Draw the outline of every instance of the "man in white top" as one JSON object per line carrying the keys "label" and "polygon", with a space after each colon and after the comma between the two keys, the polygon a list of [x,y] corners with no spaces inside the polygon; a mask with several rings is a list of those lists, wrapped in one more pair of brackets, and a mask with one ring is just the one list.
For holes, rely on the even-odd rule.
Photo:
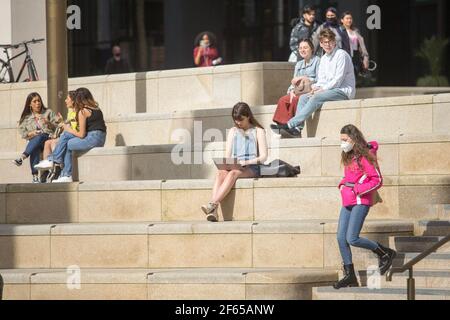
{"label": "man in white top", "polygon": [[301,137],[301,132],[304,126],[304,121],[308,118],[327,101],[336,101],[353,99],[355,96],[355,78],[352,60],[349,54],[336,46],[336,38],[334,32],[329,29],[324,29],[320,34],[320,44],[325,52],[321,59],[318,74],[318,80],[312,87],[312,91],[302,96],[298,102],[296,114],[286,125],[274,125],[271,129],[282,131],[293,137]]}

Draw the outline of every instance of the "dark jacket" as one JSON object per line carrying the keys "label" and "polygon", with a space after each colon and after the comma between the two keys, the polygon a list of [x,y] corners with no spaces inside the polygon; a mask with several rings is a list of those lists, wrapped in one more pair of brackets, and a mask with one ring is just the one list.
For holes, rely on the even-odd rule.
{"label": "dark jacket", "polygon": [[294,27],[291,32],[290,41],[290,46],[291,52],[295,53],[298,59],[298,60],[302,60],[298,52],[298,47],[300,40],[305,39],[311,39],[312,34],[314,33],[319,26],[320,25],[316,22],[311,26],[307,26],[305,23],[304,18],[301,18],[297,24]]}

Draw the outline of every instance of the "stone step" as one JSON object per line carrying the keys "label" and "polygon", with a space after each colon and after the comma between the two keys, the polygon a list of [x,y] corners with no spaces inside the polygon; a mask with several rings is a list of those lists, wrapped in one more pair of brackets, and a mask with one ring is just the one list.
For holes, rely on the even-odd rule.
{"label": "stone step", "polygon": [[[415,234],[421,235],[428,236],[426,235],[433,236],[447,236],[450,232],[450,220],[422,220],[418,222]],[[438,205],[438,207],[446,208],[446,212],[440,210],[438,212],[437,210],[438,218],[443,219],[450,217],[450,205]],[[432,212],[437,213],[433,209]]]}
{"label": "stone step", "polygon": [[[426,250],[444,238],[443,236],[405,236],[403,237],[394,237],[390,238],[390,247],[400,252],[422,252]],[[450,252],[450,243],[447,243],[438,249],[438,252]]]}
{"label": "stone step", "polygon": [[[449,270],[450,262],[450,253],[444,252],[443,253],[437,252],[438,253],[433,253],[415,265],[413,269],[429,270]],[[357,270],[371,270],[378,266],[378,260],[375,254],[363,249],[357,249],[352,248],[353,256],[353,261]],[[393,267],[401,267],[408,262],[417,256],[420,253],[412,252],[398,252],[396,257],[393,262]],[[339,259],[338,255],[335,259]]]}
{"label": "stone step", "polygon": [[[416,287],[429,288],[450,288],[450,270],[440,270],[420,269],[414,268],[413,275]],[[368,282],[372,287],[381,288],[385,288],[406,287],[409,273],[406,271],[401,274],[396,274],[392,277],[392,281],[386,281],[386,277],[382,275],[379,279],[379,283],[377,278],[373,278],[373,273],[369,273],[369,279],[368,279],[366,270],[361,270],[358,272],[359,282],[362,287],[367,287]],[[342,277],[342,273],[340,273],[340,277]]]}
{"label": "stone step", "polygon": [[[275,104],[280,96],[286,92],[294,71],[294,64],[286,62],[258,62],[254,63],[238,64],[203,68],[192,68],[112,75],[107,75],[69,79],[68,83],[69,91],[81,87],[87,87],[92,93],[107,118],[119,115],[141,113],[164,113],[177,111],[231,107],[239,101],[244,101],[253,106]],[[40,81],[31,83],[6,84],[0,88],[0,110],[5,110],[5,116],[0,120],[0,124],[7,124],[15,126],[21,114],[27,95],[31,92],[39,91],[46,105],[47,97],[47,81]]]}
{"label": "stone step", "polygon": [[[189,145],[153,145],[128,147],[96,148],[78,158],[74,174],[81,181],[163,180],[172,179],[211,179],[215,177],[217,170],[211,159],[224,156],[224,142],[202,144],[195,148]],[[404,136],[380,139],[379,162],[383,175],[437,175],[450,174],[450,159],[446,156],[450,151],[450,135],[434,135]],[[320,177],[342,176],[343,170],[340,164],[340,140],[325,138],[287,139],[269,138],[269,157],[266,163],[276,159],[281,159],[295,165],[300,165],[302,176]],[[11,183],[29,183],[31,178],[28,159],[21,167],[16,167],[11,161],[19,156],[17,152],[1,152],[0,157],[0,181]],[[428,165],[433,162],[433,166]]]}
{"label": "stone step", "polygon": [[[321,287],[313,289],[313,300],[407,300],[407,293],[406,288],[402,287],[395,288],[373,289],[372,290],[364,287],[350,288],[344,288],[336,290],[332,287]],[[450,288],[437,289],[421,288],[419,286],[416,290],[416,300],[450,300]]]}
{"label": "stone step", "polygon": [[[218,267],[239,268],[338,268],[340,261],[336,240],[337,221],[309,220],[311,221],[281,221],[277,222],[263,221],[254,222],[198,223],[114,223],[31,225],[0,225],[0,251],[2,255],[0,262],[0,269],[26,268],[65,268],[74,265],[84,268],[203,268]],[[412,235],[413,223],[401,221],[368,221],[364,224],[362,235],[386,244],[391,235]]]}
{"label": "stone step", "polygon": [[267,299],[276,300],[312,300],[312,286],[329,285],[337,279],[337,272],[333,270],[281,268],[245,269],[220,268],[212,269],[84,269],[71,268],[73,269],[34,269],[22,270],[18,269],[0,270],[0,276],[3,280],[3,300],[10,300],[18,299],[23,300],[121,300],[200,300],[263,300]]}
{"label": "stone step", "polygon": [[[377,139],[402,135],[433,134],[449,134],[450,111],[450,94],[382,98],[333,102],[325,103],[321,110],[310,119],[306,121],[303,137],[318,137],[339,138],[339,133],[342,127],[349,123],[357,125],[367,137]],[[206,110],[195,108],[173,110],[169,102],[170,107],[163,108],[153,113],[138,113],[122,111],[120,115],[109,115],[106,110],[108,133],[106,147],[123,146],[156,145],[163,144],[179,143],[180,139],[188,141],[195,138],[195,142],[226,141],[226,130],[233,126],[231,117],[232,107],[239,99],[226,104],[227,108],[211,109],[215,104],[208,105]],[[0,151],[22,152],[26,142],[20,138],[17,132],[17,119],[22,111],[21,107],[13,113],[14,120],[4,124],[0,123],[0,132],[4,138],[0,143]],[[252,104],[248,100],[257,119],[270,133],[270,126],[276,106],[272,105]],[[379,123],[384,123],[381,131]],[[286,91],[282,90],[280,96]],[[275,99],[274,104],[278,98],[278,94]]]}
{"label": "stone step", "polygon": [[[168,181],[140,181],[92,182],[64,184],[22,184],[0,185],[0,223],[18,224],[25,223],[112,222],[151,221],[204,221],[205,217],[200,207],[210,201],[214,180],[170,180]],[[221,204],[219,211],[220,220],[231,221],[326,219],[337,219],[341,208],[341,201],[338,187],[341,177],[301,177],[297,178],[249,179],[238,180],[233,190]],[[384,185],[379,192],[383,201],[371,208],[370,215],[371,219],[437,219],[429,211],[430,204],[448,202],[450,193],[450,176],[431,176],[384,177]]]}

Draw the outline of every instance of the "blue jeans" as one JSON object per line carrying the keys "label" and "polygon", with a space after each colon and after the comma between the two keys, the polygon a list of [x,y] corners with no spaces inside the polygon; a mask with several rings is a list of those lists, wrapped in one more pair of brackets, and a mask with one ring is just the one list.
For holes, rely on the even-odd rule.
{"label": "blue jeans", "polygon": [[40,154],[44,148],[45,142],[50,138],[48,134],[40,134],[40,135],[34,137],[34,138],[30,139],[23,154],[28,157],[30,157],[30,161],[31,171],[33,175],[38,174],[38,170],[33,167],[38,164],[40,160]]}
{"label": "blue jeans", "polygon": [[340,214],[337,234],[337,238],[341,255],[344,263],[346,265],[352,264],[352,254],[350,246],[363,248],[371,250],[375,250],[378,246],[376,242],[363,238],[359,237],[359,235],[366,217],[371,207],[363,205],[357,205],[350,207],[342,207]]}
{"label": "blue jeans", "polygon": [[297,108],[296,114],[293,118],[289,120],[288,124],[289,128],[298,127],[302,129],[304,128],[304,123],[317,109],[321,108],[324,103],[328,101],[334,101],[349,100],[348,96],[338,89],[333,89],[320,92],[312,96],[310,94],[306,94],[302,95],[298,103]]}
{"label": "blue jeans", "polygon": [[48,159],[51,160],[55,162],[55,163],[64,164],[64,166],[61,173],[61,177],[66,176],[72,176],[72,159],[73,151],[88,151],[96,147],[103,147],[105,143],[106,139],[106,132],[97,130],[88,132],[86,136],[82,139],[75,136],[69,133],[65,132],[60,136],[60,139],[53,153]]}

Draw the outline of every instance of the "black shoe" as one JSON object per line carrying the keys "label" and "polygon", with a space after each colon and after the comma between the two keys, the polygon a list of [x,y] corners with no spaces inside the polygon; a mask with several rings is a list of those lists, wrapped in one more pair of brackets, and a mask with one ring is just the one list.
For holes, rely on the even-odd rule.
{"label": "black shoe", "polygon": [[22,158],[18,158],[14,160],[13,159],[13,163],[17,166],[21,166],[23,164],[23,160]]}
{"label": "black shoe", "polygon": [[273,132],[277,134],[280,134],[280,130],[284,129],[285,130],[289,129],[288,125],[286,124],[271,124],[270,127]]}
{"label": "black shoe", "polygon": [[293,127],[295,128],[287,129],[282,129],[280,130],[281,134],[292,138],[300,138],[302,137],[301,132],[301,128],[297,127]]}
{"label": "black shoe", "polygon": [[383,275],[388,271],[392,264],[394,259],[397,255],[396,251],[389,248],[387,248],[378,243],[378,248],[372,251],[378,256],[379,264],[380,274]]}
{"label": "black shoe", "polygon": [[344,265],[344,277],[333,285],[334,289],[338,289],[346,287],[358,287],[359,285],[354,269],[354,265],[352,264],[348,264],[350,265]]}

